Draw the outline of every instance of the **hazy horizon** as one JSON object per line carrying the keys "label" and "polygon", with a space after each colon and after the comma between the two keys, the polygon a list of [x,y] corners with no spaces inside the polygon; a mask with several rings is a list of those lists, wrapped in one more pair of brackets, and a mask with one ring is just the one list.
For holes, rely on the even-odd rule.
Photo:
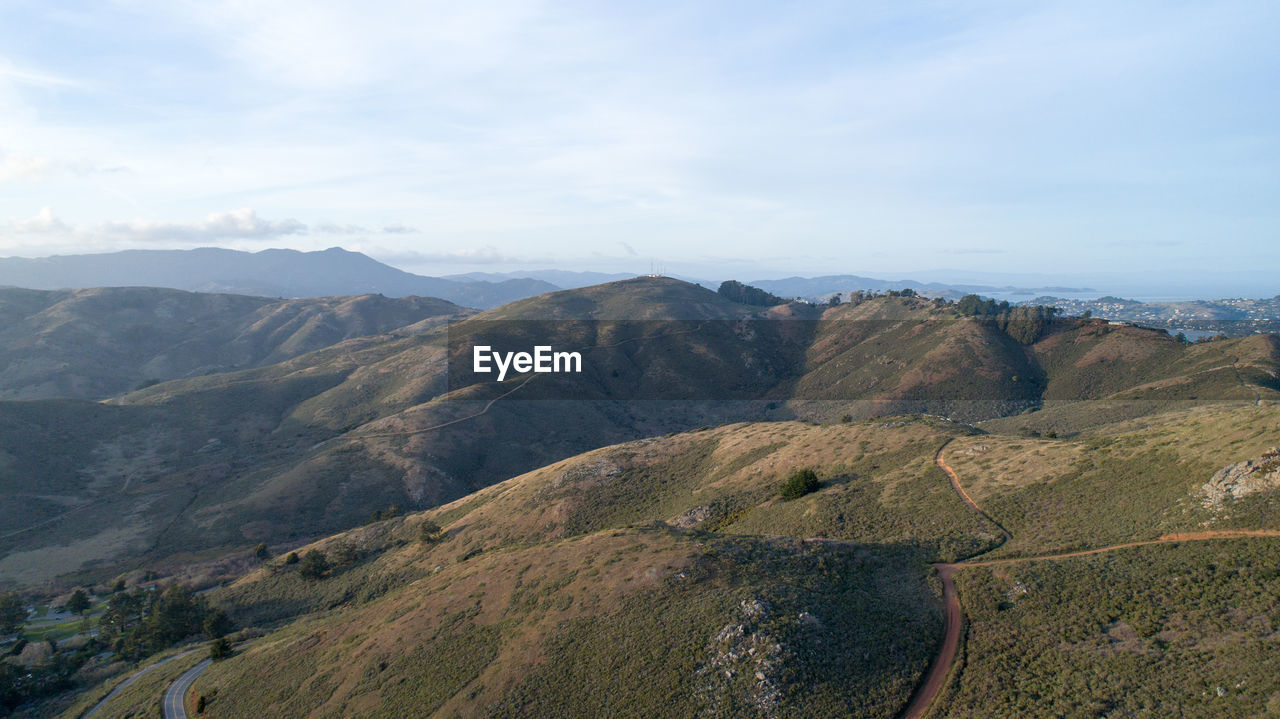
{"label": "hazy horizon", "polygon": [[787,8],[670,4],[572,9],[513,0],[475,5],[289,3],[6,5],[0,12],[0,188],[0,254],[33,256],[139,248],[321,249],[338,243],[400,267],[434,274],[541,267],[644,272],[652,259],[689,275],[714,266],[740,277],[845,273],[886,276],[925,272],[1045,273],[1086,283],[1109,272],[1222,275],[1213,285],[1229,287],[1231,274],[1280,262],[1280,175],[1274,98],[1262,91],[1280,68],[1280,52],[1269,38],[1280,9],[1270,3],[1050,3],[1027,7],[980,2],[883,3]]}

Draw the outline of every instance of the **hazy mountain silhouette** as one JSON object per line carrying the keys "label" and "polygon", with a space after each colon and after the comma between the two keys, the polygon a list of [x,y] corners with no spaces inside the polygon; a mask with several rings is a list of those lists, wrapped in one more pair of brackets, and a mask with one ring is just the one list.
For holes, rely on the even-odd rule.
{"label": "hazy mountain silhouette", "polygon": [[424,296],[441,298],[467,307],[487,308],[557,289],[555,285],[535,279],[513,279],[500,282],[450,280],[416,275],[385,265],[363,254],[336,248],[311,253],[277,248],[254,253],[214,248],[187,250],[130,250],[113,253],[0,259],[0,285],[49,290],[115,286],[151,286],[196,291],[288,298],[375,294],[391,297]]}

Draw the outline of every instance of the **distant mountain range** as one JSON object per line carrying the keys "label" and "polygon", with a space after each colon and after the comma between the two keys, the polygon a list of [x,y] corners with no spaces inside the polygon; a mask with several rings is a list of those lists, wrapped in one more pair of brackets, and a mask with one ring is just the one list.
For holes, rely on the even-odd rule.
{"label": "distant mountain range", "polygon": [[485,309],[560,288],[542,280],[523,278],[495,281],[463,281],[416,275],[388,266],[360,253],[334,248],[313,252],[273,249],[254,253],[213,248],[187,250],[130,250],[112,253],[56,256],[44,258],[0,258],[0,286],[53,290],[116,286],[154,286],[191,291],[289,298],[381,294],[388,297],[422,296],[444,299],[459,305]]}

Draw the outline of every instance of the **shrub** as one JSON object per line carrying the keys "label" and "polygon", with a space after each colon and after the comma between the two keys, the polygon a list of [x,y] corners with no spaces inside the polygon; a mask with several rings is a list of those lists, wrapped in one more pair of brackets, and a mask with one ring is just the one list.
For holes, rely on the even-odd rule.
{"label": "shrub", "polygon": [[216,661],[230,657],[232,654],[232,647],[229,641],[225,637],[216,639],[210,646],[209,658]]}
{"label": "shrub", "polygon": [[300,561],[298,556],[296,552],[290,552],[286,557],[285,564],[296,564]]}
{"label": "shrub", "polygon": [[299,575],[308,580],[319,580],[325,575],[329,568],[329,562],[327,557],[324,552],[317,550],[311,550],[304,555],[299,564]]}
{"label": "shrub", "polygon": [[820,484],[817,476],[813,469],[805,468],[796,471],[785,480],[780,489],[780,496],[786,500],[792,500],[813,492],[819,488]]}
{"label": "shrub", "polygon": [[419,539],[424,543],[435,543],[441,541],[444,537],[443,531],[439,524],[432,520],[428,519],[423,521],[420,527]]}

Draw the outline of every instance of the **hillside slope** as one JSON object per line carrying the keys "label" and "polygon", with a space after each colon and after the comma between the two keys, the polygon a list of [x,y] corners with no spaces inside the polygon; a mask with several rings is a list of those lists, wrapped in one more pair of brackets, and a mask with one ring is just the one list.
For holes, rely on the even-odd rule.
{"label": "hillside slope", "polygon": [[[86,539],[89,524],[53,520],[56,508],[141,491],[129,516],[146,516],[149,529],[123,556],[143,551],[153,559],[172,552],[301,540],[350,527],[389,505],[418,509],[439,505],[508,478],[600,446],[709,425],[800,416],[830,420],[907,412],[942,414],[969,421],[1034,409],[1049,401],[1084,407],[1078,414],[1093,415],[1093,403],[1120,402],[1142,406],[1125,417],[1147,414],[1185,401],[1239,400],[1253,403],[1276,397],[1277,342],[1268,336],[1192,345],[1149,330],[1069,320],[1051,322],[1033,343],[1021,344],[992,319],[960,317],[953,306],[907,297],[889,297],[828,309],[799,304],[760,309],[731,302],[701,287],[665,278],[639,278],[524,300],[441,327],[358,338],[270,366],[162,383],[112,401],[129,412],[153,415],[148,429],[121,437],[119,428],[80,423],[85,451],[68,471],[79,489],[44,494],[30,490],[41,460],[33,457],[15,483],[47,507],[26,520],[15,511],[11,531],[22,531],[27,552]],[[493,337],[521,348],[543,343],[583,351],[582,374],[513,376],[502,382],[465,377],[449,370],[476,337]],[[147,484],[100,481],[102,458],[119,455],[130,474],[155,480]],[[68,568],[38,552],[26,557],[23,565],[54,573]],[[162,496],[177,504],[158,515],[148,505]],[[1068,412],[1046,407],[1038,416]],[[57,404],[46,411],[75,411]]]}
{"label": "hillside slope", "polygon": [[[890,418],[823,426],[795,422],[745,423],[603,447],[495,485],[426,513],[373,523],[298,550],[324,552],[335,564],[325,577],[309,581],[278,557],[211,598],[245,626],[286,624],[205,673],[194,685],[210,716],[392,716],[410,709],[424,716],[778,715],[892,717],[902,712],[942,635],[938,588],[926,564],[996,550],[1002,558],[1078,546],[1099,546],[1203,526],[1280,527],[1280,484],[1223,514],[1203,505],[1200,488],[1207,468],[1264,453],[1280,426],[1275,405],[1197,407],[1121,423],[1069,442],[983,434],[960,424],[929,418]],[[1045,716],[1115,706],[1168,705],[1164,691],[1214,714],[1191,668],[1220,675],[1242,660],[1250,663],[1228,701],[1254,712],[1278,690],[1257,660],[1267,648],[1268,593],[1275,585],[1276,541],[1263,539],[1245,545],[1170,545],[1072,562],[973,569],[962,578],[966,609],[974,619],[968,659],[946,699],[950,712],[981,717],[986,693],[1009,712]],[[1078,492],[1085,444],[1105,448],[1106,475],[1125,484],[1123,496],[1102,497],[1104,483]],[[1001,528],[969,509],[933,461],[940,448],[969,490],[1014,537],[1005,547]],[[813,467],[821,481],[817,492],[786,502],[777,495],[782,479],[799,465]],[[1022,520],[1002,494],[1041,496],[1059,514]],[[1042,532],[1053,525],[1080,530],[1078,544],[1060,544]],[[1143,475],[1162,447],[1179,455]],[[1078,691],[1049,690],[1056,671]],[[429,519],[443,531],[424,542],[420,528]],[[1187,574],[1211,580],[1211,587],[1180,581]],[[1164,685],[1171,669],[1160,662],[1175,661],[1176,686]],[[1164,614],[1152,614],[1134,595],[1143,595]],[[1092,601],[1100,581],[1105,588],[1102,606]],[[1009,661],[1023,662],[1027,672],[1009,672]]]}
{"label": "hillside slope", "polygon": [[141,384],[273,364],[350,339],[417,324],[416,331],[426,330],[428,320],[439,323],[465,316],[469,311],[440,299],[415,297],[392,299],[375,295],[298,300],[281,300],[235,295],[194,293],[147,287],[116,287],[57,292],[0,288],[0,399],[100,399],[135,390]]}

